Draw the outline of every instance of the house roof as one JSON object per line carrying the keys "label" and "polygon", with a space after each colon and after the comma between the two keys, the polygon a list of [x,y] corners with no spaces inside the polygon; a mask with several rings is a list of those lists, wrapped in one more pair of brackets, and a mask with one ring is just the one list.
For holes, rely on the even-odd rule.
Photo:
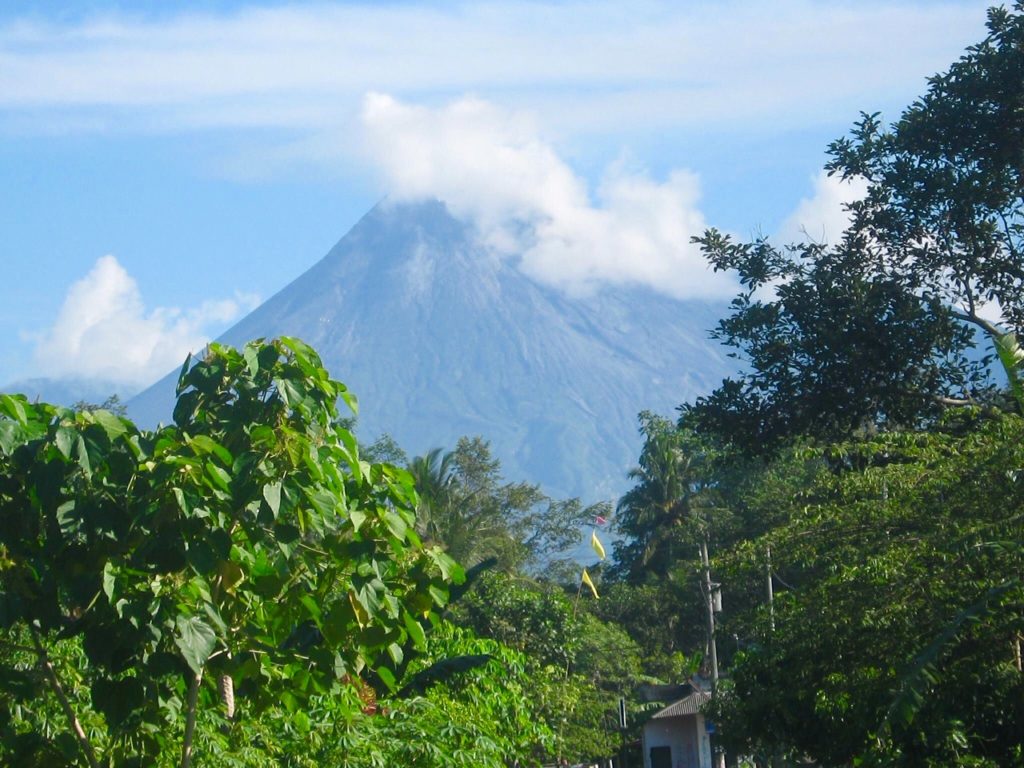
{"label": "house roof", "polygon": [[652,703],[655,702],[673,702],[689,694],[694,690],[694,686],[688,682],[680,684],[642,684],[635,690],[640,701]]}
{"label": "house roof", "polygon": [[672,703],[655,714],[652,719],[675,717],[698,714],[703,706],[711,699],[711,692],[697,690],[687,696]]}

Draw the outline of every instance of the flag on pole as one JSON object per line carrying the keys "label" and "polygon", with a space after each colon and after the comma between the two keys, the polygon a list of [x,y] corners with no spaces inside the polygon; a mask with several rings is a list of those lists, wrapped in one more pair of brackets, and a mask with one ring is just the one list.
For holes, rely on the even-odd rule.
{"label": "flag on pole", "polygon": [[596,530],[592,530],[591,545],[600,560],[604,560],[606,557],[606,550],[596,534]]}
{"label": "flag on pole", "polygon": [[593,594],[595,598],[599,598],[599,595],[595,585],[592,580],[586,568],[584,568],[582,574],[582,584],[586,585],[590,589]]}

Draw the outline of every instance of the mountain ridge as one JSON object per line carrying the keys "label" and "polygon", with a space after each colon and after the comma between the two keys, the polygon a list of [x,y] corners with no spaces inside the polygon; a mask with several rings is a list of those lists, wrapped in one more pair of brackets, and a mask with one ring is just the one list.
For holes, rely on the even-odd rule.
{"label": "mountain ridge", "polygon": [[[480,435],[490,440],[508,478],[539,482],[551,495],[578,496],[589,502],[616,496],[627,487],[626,471],[635,464],[640,445],[635,415],[643,409],[666,413],[680,403],[709,390],[736,366],[706,334],[726,309],[722,303],[675,300],[636,286],[604,287],[584,296],[571,296],[527,278],[514,264],[479,245],[472,227],[452,217],[441,202],[401,204],[385,202],[372,209],[321,260],[219,337],[220,341],[238,346],[255,337],[298,336],[317,349],[333,376],[345,382],[360,400],[359,432],[365,438],[387,431],[413,456],[437,446],[452,447],[460,435]],[[128,402],[129,414],[145,426],[170,417],[176,371]]]}

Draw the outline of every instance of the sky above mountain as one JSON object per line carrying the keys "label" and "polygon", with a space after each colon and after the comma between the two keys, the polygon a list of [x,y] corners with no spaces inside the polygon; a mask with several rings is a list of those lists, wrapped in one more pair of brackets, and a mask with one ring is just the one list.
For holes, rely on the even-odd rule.
{"label": "sky above mountain", "polygon": [[0,304],[0,383],[29,376],[86,376],[143,386],[314,263],[378,199],[443,198],[451,211],[474,224],[480,239],[538,281],[576,295],[603,285],[647,285],[676,298],[722,298],[735,288],[727,278],[709,272],[688,240],[709,225],[749,235],[834,237],[842,227],[842,201],[859,193],[820,174],[827,142],[846,133],[862,109],[893,118],[925,88],[925,79],[984,36],[985,1],[854,2],[836,1],[375,3],[57,2],[9,0],[0,5],[0,259],[5,297]]}

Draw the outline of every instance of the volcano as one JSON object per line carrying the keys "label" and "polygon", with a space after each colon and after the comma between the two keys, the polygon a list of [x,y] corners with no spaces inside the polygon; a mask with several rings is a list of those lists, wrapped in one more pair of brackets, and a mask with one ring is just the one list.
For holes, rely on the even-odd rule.
{"label": "volcano", "polygon": [[[727,309],[723,303],[677,300],[638,286],[606,286],[583,296],[573,296],[534,281],[518,269],[513,258],[502,257],[480,244],[473,227],[453,217],[441,202],[391,203],[384,201],[363,217],[323,259],[217,339],[237,347],[254,338],[287,335],[301,338],[317,350],[334,377],[343,381],[360,401],[358,433],[365,441],[387,432],[412,456],[436,447],[452,448],[461,435],[479,435],[489,440],[507,478],[539,483],[552,497],[577,496],[588,502],[614,498],[629,487],[627,472],[636,463],[641,445],[636,416],[642,409],[670,415],[676,406],[712,389],[737,366],[707,334]],[[145,427],[169,421],[174,402],[175,371],[128,402],[129,414]]]}

